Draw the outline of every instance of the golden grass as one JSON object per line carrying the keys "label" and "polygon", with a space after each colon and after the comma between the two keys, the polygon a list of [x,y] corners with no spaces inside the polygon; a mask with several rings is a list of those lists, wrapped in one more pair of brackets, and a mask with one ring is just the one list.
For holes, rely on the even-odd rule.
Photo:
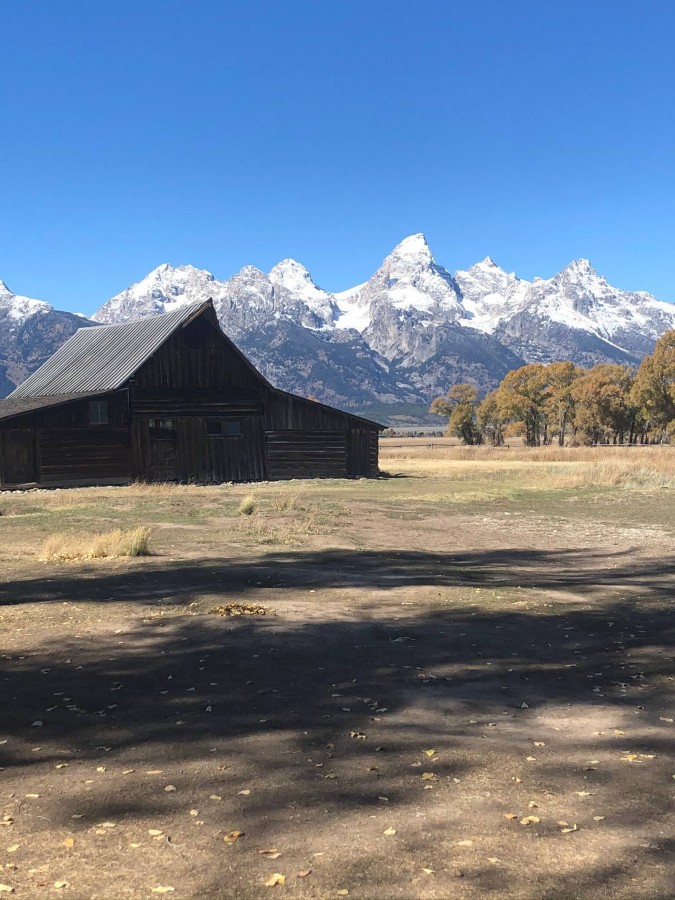
{"label": "golden grass", "polygon": [[147,556],[150,552],[149,547],[150,530],[143,526],[125,530],[118,529],[105,533],[81,536],[59,534],[50,536],[45,542],[41,556],[42,560],[72,560]]}
{"label": "golden grass", "polygon": [[256,507],[256,502],[254,496],[249,494],[242,499],[237,508],[237,514],[249,516],[252,515]]}
{"label": "golden grass", "polygon": [[383,443],[380,459],[381,469],[391,474],[404,474],[422,477],[474,478],[486,481],[486,486],[496,481],[526,489],[547,490],[617,486],[628,488],[675,488],[675,447],[665,446],[639,447],[527,448],[455,447],[444,446],[432,448],[420,442],[416,446],[411,443],[404,447],[388,447]]}
{"label": "golden grass", "polygon": [[274,493],[271,498],[274,509],[279,512],[288,511],[305,510],[307,507],[304,492],[296,489],[288,489],[286,490],[279,490]]}
{"label": "golden grass", "polygon": [[617,460],[640,460],[642,464],[659,468],[665,467],[675,475],[675,445],[632,446],[566,447],[549,446],[533,448],[519,447],[460,446],[418,438],[399,443],[388,444],[384,439],[380,444],[380,460],[399,459],[421,459],[481,462],[524,462],[530,463],[553,462],[613,462]]}

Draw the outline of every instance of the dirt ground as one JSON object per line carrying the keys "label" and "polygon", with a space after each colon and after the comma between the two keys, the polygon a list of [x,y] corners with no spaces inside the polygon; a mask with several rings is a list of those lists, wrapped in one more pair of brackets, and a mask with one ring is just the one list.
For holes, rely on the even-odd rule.
{"label": "dirt ground", "polygon": [[[192,488],[120,488],[0,495],[0,767],[0,889],[25,898],[244,898],[273,896],[307,898],[663,898],[675,896],[675,729],[673,619],[675,500],[666,484],[574,486],[549,469],[471,468],[471,462],[424,474],[390,462],[391,478],[374,481]],[[154,554],[147,558],[60,563],[39,560],[43,539],[56,530],[78,533],[134,524],[150,526]],[[213,610],[230,603],[264,608],[265,615],[224,616]],[[237,503],[248,493],[256,500],[252,516],[236,515]]]}

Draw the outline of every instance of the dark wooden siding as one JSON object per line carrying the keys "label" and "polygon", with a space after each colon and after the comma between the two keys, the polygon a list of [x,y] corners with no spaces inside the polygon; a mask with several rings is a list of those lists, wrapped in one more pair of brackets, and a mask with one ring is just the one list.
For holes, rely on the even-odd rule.
{"label": "dark wooden siding", "polygon": [[378,444],[379,430],[365,421],[306,399],[272,390],[265,395],[265,424],[267,435],[267,453],[270,478],[321,477],[351,477],[374,476],[378,474]]}
{"label": "dark wooden siding", "polygon": [[127,430],[102,425],[76,429],[50,428],[37,430],[40,479],[43,484],[114,483],[129,481],[131,476],[129,435]]}
{"label": "dark wooden siding", "polygon": [[38,479],[35,438],[35,432],[33,428],[11,428],[0,431],[0,482],[6,484],[22,484],[35,483]]}
{"label": "dark wooden siding", "polygon": [[[219,483],[233,481],[259,481],[267,478],[264,453],[264,441],[261,416],[211,416],[207,418],[166,416],[165,422],[171,421],[171,428],[153,427],[152,422],[158,420],[145,416],[135,418],[132,430],[133,464],[134,477],[142,480]],[[207,421],[237,422],[241,433],[236,437],[207,434]]]}
{"label": "dark wooden siding", "polygon": [[302,431],[346,431],[351,427],[359,427],[359,420],[346,414],[306,399],[271,390],[265,396],[265,427],[267,431],[295,430]]}
{"label": "dark wooden siding", "polygon": [[262,411],[262,398],[260,389],[220,389],[200,388],[164,389],[133,387],[131,391],[131,405],[133,414],[162,417],[181,416],[191,416],[202,417],[221,416],[260,415]]}
{"label": "dark wooden siding", "polygon": [[374,476],[378,474],[378,432],[373,429],[360,429],[352,428],[348,433],[347,451],[348,455],[347,466],[347,474],[352,477],[365,476]]}
{"label": "dark wooden siding", "polygon": [[208,388],[221,390],[242,388],[259,389],[261,385],[260,378],[212,325],[204,319],[198,319],[176,333],[139,369],[133,379],[133,386],[141,388]]}
{"label": "dark wooden siding", "polygon": [[267,462],[269,478],[273,480],[290,478],[347,477],[347,433],[339,431],[307,432],[286,430],[266,433]]}
{"label": "dark wooden siding", "polygon": [[[34,481],[48,485],[61,485],[103,483],[118,483],[131,480],[127,393],[121,392],[113,395],[80,399],[26,413],[5,423],[2,429],[1,482],[10,485]],[[108,403],[108,424],[89,425],[89,403],[90,399],[105,399]]]}

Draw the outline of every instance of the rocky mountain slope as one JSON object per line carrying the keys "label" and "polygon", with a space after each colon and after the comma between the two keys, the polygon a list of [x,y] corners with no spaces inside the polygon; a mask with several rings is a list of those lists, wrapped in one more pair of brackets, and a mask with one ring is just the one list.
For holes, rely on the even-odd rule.
{"label": "rocky mountain slope", "polygon": [[0,397],[5,396],[56,351],[78,329],[94,323],[75,314],[56,310],[46,302],[15,294],[0,280]]}
{"label": "rocky mountain slope", "polygon": [[[368,281],[341,293],[330,293],[316,285],[307,269],[294,259],[283,260],[266,273],[249,265],[225,282],[196,267],[162,265],[138,282],[104,303],[92,318],[99,323],[115,323],[169,311],[181,304],[212,298],[223,328],[275,385],[346,408],[385,417],[396,412],[424,412],[430,399],[457,381],[470,381],[484,392],[498,383],[505,373],[527,361],[549,361],[566,358],[586,367],[605,360],[637,364],[662,332],[675,326],[675,306],[644,293],[616,290],[584,260],[576,260],[550,279],[523,280],[501,268],[490,257],[453,275],[436,262],[423,234],[407,237],[391,252]],[[47,304],[14,295],[0,290],[0,391],[9,389],[51,353],[76,327],[92,323],[67,313],[59,313]],[[12,328],[3,327],[3,314]]]}

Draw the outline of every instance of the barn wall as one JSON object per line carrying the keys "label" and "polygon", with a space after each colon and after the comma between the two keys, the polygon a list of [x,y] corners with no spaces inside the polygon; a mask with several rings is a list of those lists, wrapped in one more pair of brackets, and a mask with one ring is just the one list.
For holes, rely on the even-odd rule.
{"label": "barn wall", "polygon": [[378,428],[358,418],[315,402],[271,389],[267,392],[265,406],[266,443],[270,478],[326,477],[351,477],[374,476],[378,475]]}
{"label": "barn wall", "polygon": [[167,341],[135,374],[133,383],[136,388],[182,388],[241,389],[260,390],[261,380],[209,321],[203,317],[194,321],[171,336]]}
{"label": "barn wall", "polygon": [[[144,415],[134,418],[132,430],[132,449],[134,477],[142,480],[217,483],[232,481],[253,481],[266,479],[262,417],[257,415],[220,416],[214,415],[208,417],[166,416],[161,420],[166,427],[160,427],[158,418]],[[240,431],[240,436],[208,435],[207,423],[236,423]]]}
{"label": "barn wall", "polygon": [[338,431],[307,432],[287,430],[266,432],[266,442],[267,463],[269,478],[273,480],[293,478],[347,477],[347,433]]}
{"label": "barn wall", "polygon": [[37,432],[40,481],[45,484],[109,484],[129,481],[131,473],[129,437],[127,429],[118,429],[101,426],[77,429],[42,429]]}
{"label": "barn wall", "polygon": [[0,484],[25,484],[37,482],[37,451],[35,439],[35,430],[31,428],[12,427],[3,429],[0,433]]}
{"label": "barn wall", "polygon": [[96,484],[123,483],[131,479],[130,448],[128,425],[128,400],[125,391],[114,395],[104,395],[99,398],[108,401],[109,424],[89,425],[89,400],[95,397],[72,401],[23,414],[4,422],[1,431],[2,462],[0,476],[3,484],[40,483],[47,485]]}

